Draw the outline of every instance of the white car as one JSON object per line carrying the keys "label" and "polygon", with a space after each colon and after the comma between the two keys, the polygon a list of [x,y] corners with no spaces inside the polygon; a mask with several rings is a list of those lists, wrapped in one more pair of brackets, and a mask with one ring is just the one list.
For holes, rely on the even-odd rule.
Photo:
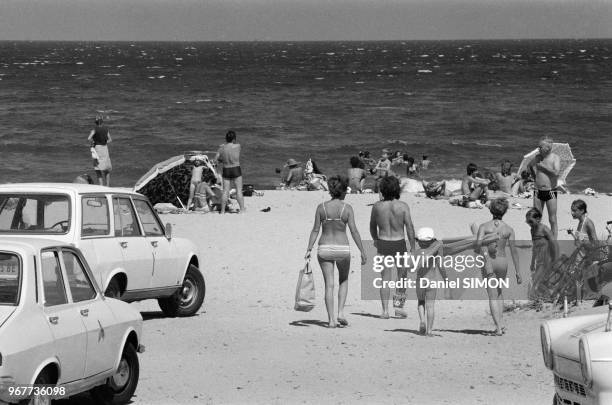
{"label": "white car", "polygon": [[205,294],[204,276],[199,268],[199,255],[197,247],[187,239],[172,237],[170,223],[164,227],[145,196],[124,188],[112,188],[86,184],[61,183],[0,184],[0,241],[5,235],[12,238],[37,236],[73,244],[80,249],[88,262],[98,283],[107,296],[118,298],[128,302],[153,298],[157,298],[161,308],[167,316],[191,316],[201,308]]}
{"label": "white car", "polygon": [[0,403],[22,402],[49,404],[51,399],[67,397],[89,390],[98,402],[110,404],[123,404],[129,401],[137,386],[139,375],[138,352],[142,352],[141,337],[143,320],[140,313],[125,302],[105,297],[99,289],[82,254],[77,248],[57,241],[33,238],[0,239]]}
{"label": "white car", "polygon": [[555,394],[553,404],[562,405],[580,405],[593,404],[608,405],[612,404],[612,303],[607,307],[599,307],[589,311],[584,315],[546,321],[541,326],[541,338],[543,355],[545,366],[553,371],[555,386]]}

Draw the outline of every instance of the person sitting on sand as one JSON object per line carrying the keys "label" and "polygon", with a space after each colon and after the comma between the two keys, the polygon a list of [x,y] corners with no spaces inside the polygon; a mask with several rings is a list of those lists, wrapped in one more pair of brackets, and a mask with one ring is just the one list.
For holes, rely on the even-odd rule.
{"label": "person sitting on sand", "polygon": [[[491,278],[506,279],[508,267],[508,260],[506,256],[506,247],[509,247],[516,274],[516,279],[518,284],[522,283],[518,252],[515,243],[515,234],[513,228],[501,220],[509,208],[509,202],[505,199],[497,199],[492,201],[489,208],[493,217],[492,220],[482,224],[478,229],[475,245],[476,251],[484,256],[484,266],[482,270],[483,278],[489,279]],[[496,327],[495,334],[499,336],[505,333],[506,328],[503,323],[503,294],[501,288],[492,288],[488,286],[487,291],[489,298],[489,305],[492,317]],[[483,241],[488,234],[495,234],[499,237],[499,241],[489,244],[486,248],[482,248]]]}
{"label": "person sitting on sand", "polygon": [[366,173],[364,169],[360,167],[360,161],[358,157],[354,156],[350,158],[351,168],[348,169],[349,187],[351,188],[351,193],[361,193],[363,190],[363,184],[366,177]]}
{"label": "person sitting on sand", "polygon": [[462,180],[461,190],[463,195],[468,197],[471,201],[475,201],[479,199],[481,195],[485,192],[485,188],[489,181],[478,176],[478,169],[477,165],[473,163],[469,163],[466,168],[466,174]]}
{"label": "person sitting on sand", "polygon": [[509,160],[505,160],[501,165],[501,171],[495,174],[495,178],[500,190],[510,195],[512,194],[512,187],[519,179],[516,173],[512,173],[512,168],[513,164]]}
{"label": "person sitting on sand", "polygon": [[[377,254],[381,256],[389,256],[402,255],[407,251],[406,236],[413,252],[415,248],[414,229],[408,204],[400,200],[400,187],[398,179],[392,176],[388,176],[381,179],[380,184],[380,191],[382,195],[382,201],[376,202],[372,208],[370,220],[370,234],[377,249]],[[407,316],[402,309],[405,301],[406,288],[397,288],[393,301],[396,316],[405,317]],[[380,294],[382,309],[381,319],[389,319],[388,304],[390,293],[390,288],[380,288]],[[407,277],[407,268],[396,266],[398,281]],[[391,278],[391,268],[384,268],[381,275],[383,283]]]}
{"label": "person sitting on sand", "polygon": [[304,170],[295,159],[289,158],[285,165],[289,170],[285,179],[285,186],[292,188],[299,186],[304,178]]}
{"label": "person sitting on sand", "polygon": [[443,243],[436,240],[433,229],[425,227],[419,229],[416,233],[417,246],[413,254],[415,256],[421,256],[426,259],[419,262],[416,272],[416,288],[418,311],[420,322],[419,333],[431,337],[433,329],[433,324],[435,315],[434,311],[434,307],[437,289],[432,288],[427,285],[429,281],[435,281],[439,280],[437,272],[442,276],[442,280],[447,279],[446,270],[438,265],[443,261],[435,258],[443,255]]}
{"label": "person sitting on sand", "polygon": [[528,171],[525,170],[521,172],[519,180],[513,184],[512,189],[512,194],[515,196],[519,196],[524,193],[530,193],[534,191],[535,185],[533,179]]}
{"label": "person sitting on sand", "polygon": [[307,183],[307,188],[309,191],[316,190],[327,190],[327,179],[326,177],[319,168],[314,160],[311,157],[306,164],[306,168],[304,172],[304,176]]}
{"label": "person sitting on sand", "polygon": [[94,180],[93,179],[89,174],[85,173],[76,177],[73,181],[73,183],[86,184],[94,184]]}
{"label": "person sitting on sand", "polygon": [[199,159],[196,159],[192,162],[193,164],[190,183],[189,194],[187,205],[187,209],[190,210],[192,205],[193,200],[195,191],[198,186],[202,181],[202,177],[204,165]]}
{"label": "person sitting on sand", "polygon": [[200,182],[195,191],[194,210],[199,211],[220,211],[223,200],[223,191],[217,184],[217,179],[211,176],[207,182]]}
{"label": "person sitting on sand", "polygon": [[[343,176],[333,176],[328,180],[329,190],[332,199],[317,206],[314,223],[310,236],[306,253],[305,259],[310,260],[312,249],[320,233],[317,256],[323,274],[325,286],[325,303],[328,315],[328,328],[349,326],[345,316],[344,310],[348,289],[348,278],[350,270],[350,249],[346,231],[347,225],[355,242],[361,253],[361,265],[365,264],[367,259],[360,235],[355,224],[353,208],[343,201],[347,193],[348,178]],[[338,268],[339,279],[337,317],[334,316],[334,265]]]}

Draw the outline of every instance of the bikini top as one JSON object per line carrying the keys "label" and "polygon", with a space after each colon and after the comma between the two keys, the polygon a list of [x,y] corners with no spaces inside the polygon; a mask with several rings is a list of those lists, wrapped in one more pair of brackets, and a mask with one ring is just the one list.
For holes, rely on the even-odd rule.
{"label": "bikini top", "polygon": [[324,221],[340,221],[345,222],[343,221],[342,220],[342,215],[346,206],[346,204],[343,204],[342,210],[341,210],[338,218],[328,218],[327,212],[325,207],[325,203],[323,203],[323,208],[325,215]]}

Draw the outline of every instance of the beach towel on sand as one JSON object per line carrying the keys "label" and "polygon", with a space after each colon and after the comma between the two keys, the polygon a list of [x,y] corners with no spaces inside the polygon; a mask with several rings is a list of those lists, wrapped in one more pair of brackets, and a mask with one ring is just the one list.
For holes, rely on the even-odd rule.
{"label": "beach towel on sand", "polygon": [[298,281],[296,289],[294,309],[297,311],[308,312],[314,308],[315,304],[315,291],[314,280],[311,268],[310,267],[309,261],[307,261],[303,269],[299,273]]}

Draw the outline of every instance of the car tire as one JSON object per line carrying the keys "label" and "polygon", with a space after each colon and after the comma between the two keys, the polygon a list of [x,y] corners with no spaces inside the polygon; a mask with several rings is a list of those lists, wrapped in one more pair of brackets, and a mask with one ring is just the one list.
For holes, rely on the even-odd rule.
{"label": "car tire", "polygon": [[204,300],[206,291],[205,282],[202,274],[196,266],[190,265],[186,272],[182,287],[170,297],[159,298],[158,301],[160,307],[166,316],[171,317],[185,317],[195,315],[200,308]]}
{"label": "car tire", "polygon": [[[52,401],[50,396],[42,396],[38,397],[32,396],[31,398],[24,400],[20,401],[18,405],[51,405]],[[48,385],[53,384],[49,375],[48,375],[47,371],[43,370],[37,377],[34,383],[36,385]]]}
{"label": "car tire", "polygon": [[139,363],[136,350],[131,343],[127,343],[122,354],[118,369],[114,375],[106,380],[105,384],[91,389],[91,395],[97,405],[120,405],[127,404],[132,397],[137,387],[139,376]]}
{"label": "car tire", "polygon": [[113,278],[109,283],[106,290],[105,291],[104,295],[107,297],[119,299],[121,296],[121,287],[119,281],[115,278]]}

